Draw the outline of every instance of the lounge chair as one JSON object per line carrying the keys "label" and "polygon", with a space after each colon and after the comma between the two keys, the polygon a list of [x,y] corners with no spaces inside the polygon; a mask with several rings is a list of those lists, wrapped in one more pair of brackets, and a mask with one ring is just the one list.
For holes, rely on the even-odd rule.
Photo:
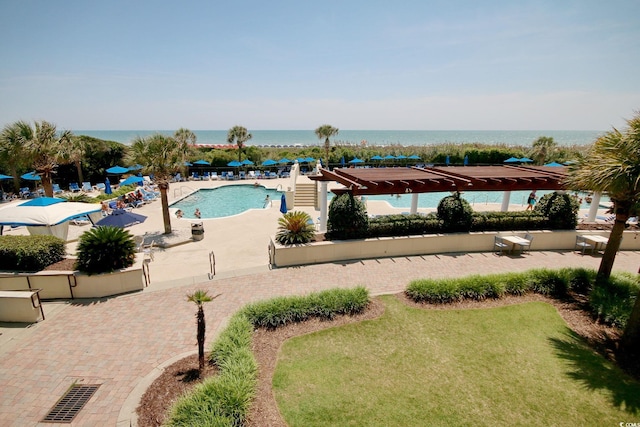
{"label": "lounge chair", "polygon": [[29,188],[27,187],[23,187],[25,188],[20,188],[19,197],[25,199],[31,197],[32,194]]}
{"label": "lounge chair", "polygon": [[94,187],[95,190],[100,192],[104,192],[105,191],[106,185],[103,183],[97,183]]}
{"label": "lounge chair", "polygon": [[90,182],[83,182],[82,185],[82,191],[87,192],[91,192],[93,191],[93,187],[91,186]]}
{"label": "lounge chair", "polygon": [[238,177],[238,178],[242,180],[246,179],[246,175],[244,171],[240,171]]}
{"label": "lounge chair", "polygon": [[54,194],[58,194],[63,193],[63,190],[61,189],[59,184],[52,184],[53,195]]}
{"label": "lounge chair", "polygon": [[233,171],[229,171],[228,173],[227,171],[227,180],[234,180],[235,178]]}
{"label": "lounge chair", "polygon": [[69,184],[69,190],[72,192],[80,192],[81,190],[77,183],[73,182]]}
{"label": "lounge chair", "polygon": [[219,178],[217,172],[211,172],[210,177],[211,180],[218,180]]}

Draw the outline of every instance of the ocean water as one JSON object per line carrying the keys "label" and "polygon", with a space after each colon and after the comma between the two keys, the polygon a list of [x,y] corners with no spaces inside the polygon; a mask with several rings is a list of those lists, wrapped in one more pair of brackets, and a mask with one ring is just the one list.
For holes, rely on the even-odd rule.
{"label": "ocean water", "polygon": [[[393,145],[412,146],[433,145],[445,143],[476,143],[530,146],[534,140],[541,136],[553,137],[556,143],[566,146],[575,145],[589,145],[606,131],[560,131],[556,130],[516,131],[452,131],[378,130],[342,130],[330,141],[335,145],[359,145],[365,140],[369,146],[386,146]],[[246,145],[267,146],[302,146],[319,145],[323,143],[316,136],[313,130],[249,130],[253,137]],[[106,140],[116,141],[128,145],[137,137],[144,137],[157,133],[172,135],[174,131],[168,130],[159,131],[147,130],[75,130],[75,135],[86,135]],[[193,130],[197,137],[197,143],[206,144],[226,144],[227,130]]]}

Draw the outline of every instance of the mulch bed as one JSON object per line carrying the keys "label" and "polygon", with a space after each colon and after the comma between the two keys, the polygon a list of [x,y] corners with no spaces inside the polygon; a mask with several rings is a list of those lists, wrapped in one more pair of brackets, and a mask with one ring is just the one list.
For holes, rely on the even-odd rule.
{"label": "mulch bed", "polygon": [[[379,299],[374,299],[365,312],[356,316],[341,316],[329,321],[315,319],[305,322],[290,325],[273,330],[259,329],[253,335],[253,351],[259,366],[258,389],[246,425],[253,427],[287,427],[281,416],[272,392],[271,382],[277,361],[277,355],[283,342],[288,339],[327,328],[379,317],[384,313],[384,305]],[[597,351],[609,359],[615,361],[615,348],[620,335],[620,330],[596,322],[585,309],[587,299],[581,295],[571,295],[563,300],[552,299],[538,294],[529,294],[519,297],[509,297],[479,301],[466,301],[450,304],[418,304],[408,299],[403,293],[395,295],[406,304],[418,308],[432,310],[437,309],[441,310],[477,308],[489,308],[535,301],[543,301],[553,305],[572,330],[582,337]],[[178,396],[190,389],[199,381],[184,381],[184,373],[197,367],[197,356],[191,356],[169,367],[147,390],[137,410],[139,427],[160,426],[168,409]],[[201,377],[215,374],[215,368],[210,366]]]}

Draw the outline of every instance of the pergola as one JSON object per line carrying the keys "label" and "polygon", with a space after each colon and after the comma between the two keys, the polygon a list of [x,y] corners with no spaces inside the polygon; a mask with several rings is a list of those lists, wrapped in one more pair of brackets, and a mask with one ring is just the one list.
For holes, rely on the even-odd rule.
{"label": "pergola", "polygon": [[320,230],[326,230],[327,202],[327,182],[336,181],[345,187],[332,189],[335,194],[350,192],[354,195],[372,195],[412,193],[411,213],[417,213],[418,194],[432,192],[461,191],[504,191],[502,210],[507,211],[511,191],[524,190],[564,190],[564,181],[568,173],[567,167],[536,166],[521,166],[502,165],[498,166],[465,166],[393,168],[337,168],[331,171],[321,168],[318,175],[308,177],[312,180],[322,183]]}

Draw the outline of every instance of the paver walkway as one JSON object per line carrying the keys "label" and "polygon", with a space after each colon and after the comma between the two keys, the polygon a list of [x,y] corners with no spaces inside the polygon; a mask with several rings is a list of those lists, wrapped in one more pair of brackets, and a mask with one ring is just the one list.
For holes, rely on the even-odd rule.
{"label": "paver walkway", "polygon": [[[137,400],[128,396],[168,359],[197,350],[195,335],[195,304],[186,301],[185,295],[193,289],[204,288],[213,294],[222,293],[219,298],[205,306],[207,325],[207,345],[213,340],[228,317],[246,303],[279,295],[302,294],[327,288],[365,285],[375,294],[402,292],[410,280],[423,277],[445,277],[524,270],[535,267],[583,266],[597,268],[600,258],[580,255],[570,252],[533,252],[521,257],[500,257],[489,253],[455,254],[395,258],[295,267],[214,280],[199,284],[137,293],[119,297],[81,302],[73,301],[43,322],[34,325],[0,348],[0,426],[35,426],[73,382],[102,385],[73,422],[73,426],[128,426]],[[617,255],[615,269],[636,272],[640,261],[640,252],[622,252]]]}

